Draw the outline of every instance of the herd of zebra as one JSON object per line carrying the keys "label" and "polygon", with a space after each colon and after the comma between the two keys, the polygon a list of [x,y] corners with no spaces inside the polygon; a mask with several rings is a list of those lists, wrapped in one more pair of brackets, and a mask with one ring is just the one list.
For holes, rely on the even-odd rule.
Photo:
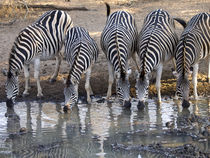
{"label": "herd of zebra", "polygon": [[[184,20],[177,18],[173,18],[165,11],[161,9],[154,10],[147,15],[144,21],[141,31],[138,33],[134,18],[131,14],[125,11],[116,11],[110,15],[110,6],[106,3],[107,13],[107,19],[105,27],[102,32],[100,41],[102,49],[107,59],[109,75],[108,83],[107,100],[111,95],[112,84],[116,79],[116,93],[121,104],[126,107],[131,107],[131,103],[129,77],[131,70],[129,67],[129,61],[131,56],[136,65],[136,91],[139,102],[137,106],[142,107],[147,98],[150,77],[152,71],[157,70],[156,79],[156,85],[158,97],[158,102],[161,102],[160,83],[162,71],[164,64],[170,60],[175,59],[175,64],[176,68],[174,72],[175,76],[177,76],[176,95],[182,98],[182,107],[189,107],[189,81],[188,77],[193,69],[194,98],[197,99],[197,77],[199,60],[208,57],[208,83],[210,78],[210,13],[202,13],[195,15],[187,24]],[[90,94],[93,94],[90,84],[91,69],[97,59],[99,53],[99,49],[96,43],[85,29],[81,27],[74,27],[71,17],[65,11],[55,10],[46,12],[36,21],[22,30],[16,38],[10,53],[8,71],[3,72],[7,77],[6,86],[7,106],[12,106],[19,91],[18,76],[19,72],[24,68],[25,84],[25,88],[23,95],[29,95],[29,64],[34,62],[34,77],[37,83],[38,98],[43,96],[39,77],[40,61],[56,58],[56,66],[55,71],[51,77],[51,81],[55,81],[59,71],[62,57],[60,51],[64,44],[65,50],[64,55],[70,67],[69,73],[65,83],[64,93],[65,97],[65,109],[69,109],[78,102],[78,86],[82,74],[86,73],[85,89],[87,93],[87,102],[91,102]],[[175,20],[179,22],[184,28],[180,38],[175,32]]]}

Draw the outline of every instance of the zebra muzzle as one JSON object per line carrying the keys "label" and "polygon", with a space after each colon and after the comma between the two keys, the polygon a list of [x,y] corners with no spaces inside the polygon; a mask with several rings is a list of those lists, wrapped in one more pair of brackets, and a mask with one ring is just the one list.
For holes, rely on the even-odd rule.
{"label": "zebra muzzle", "polygon": [[128,100],[124,101],[124,105],[122,105],[126,108],[130,108],[131,106],[131,104],[130,100],[126,101]]}
{"label": "zebra muzzle", "polygon": [[9,108],[13,107],[14,103],[12,99],[7,99],[6,104],[8,108]]}
{"label": "zebra muzzle", "polygon": [[190,105],[189,101],[188,101],[184,99],[182,103],[182,107],[184,108],[188,108]]}
{"label": "zebra muzzle", "polygon": [[139,101],[137,105],[138,110],[139,109],[143,109],[145,106],[144,102],[143,101]]}
{"label": "zebra muzzle", "polygon": [[67,111],[71,110],[71,108],[72,106],[66,104],[63,108],[64,113],[65,112],[69,112]]}

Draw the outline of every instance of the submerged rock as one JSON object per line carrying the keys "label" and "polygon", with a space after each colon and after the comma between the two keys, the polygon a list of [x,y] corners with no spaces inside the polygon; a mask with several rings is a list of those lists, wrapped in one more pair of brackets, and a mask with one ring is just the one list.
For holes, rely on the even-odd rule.
{"label": "submerged rock", "polygon": [[21,134],[24,133],[28,132],[26,131],[28,130],[24,127],[21,127],[19,131]]}

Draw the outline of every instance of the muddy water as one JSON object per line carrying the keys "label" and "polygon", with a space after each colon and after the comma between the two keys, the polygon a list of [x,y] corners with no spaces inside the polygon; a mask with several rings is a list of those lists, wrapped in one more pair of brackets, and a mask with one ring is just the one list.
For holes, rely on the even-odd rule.
{"label": "muddy water", "polygon": [[[209,152],[209,141],[205,139],[202,141],[193,138],[187,134],[167,134],[170,128],[179,129],[180,125],[178,119],[183,115],[189,115],[194,113],[202,118],[208,117],[209,113],[209,103],[206,99],[192,104],[188,110],[183,110],[179,104],[171,100],[164,100],[160,107],[152,100],[148,100],[148,104],[142,111],[136,108],[137,103],[134,99],[131,110],[123,109],[114,99],[107,103],[106,101],[101,103],[101,98],[95,98],[91,105],[80,103],[76,106],[68,113],[62,113],[63,103],[45,102],[39,102],[35,101],[29,102],[20,102],[15,105],[14,109],[7,109],[4,102],[0,103],[0,158],[13,157],[17,158],[30,157],[35,157],[39,158],[46,157],[68,157],[75,158],[82,157],[92,158],[96,157],[103,158],[109,158],[118,157],[122,158],[133,157],[139,158],[144,157],[163,157],[157,153],[134,151],[119,151],[112,148],[112,144],[135,145],[147,145],[155,143],[160,143],[167,147],[172,147],[187,144],[193,144],[198,147],[201,151]],[[167,122],[173,125],[167,127]]]}

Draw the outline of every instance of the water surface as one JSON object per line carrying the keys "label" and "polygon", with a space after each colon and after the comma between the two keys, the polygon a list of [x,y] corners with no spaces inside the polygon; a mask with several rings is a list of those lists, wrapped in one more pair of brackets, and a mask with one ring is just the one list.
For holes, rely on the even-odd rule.
{"label": "water surface", "polygon": [[[188,111],[184,111],[178,103],[171,100],[164,100],[160,106],[155,103],[154,100],[149,100],[147,106],[142,110],[138,110],[136,106],[137,102],[133,101],[132,106],[130,110],[122,108],[114,99],[110,102],[97,103],[98,99],[93,99],[93,103],[90,105],[80,103],[76,106],[68,113],[63,113],[63,103],[45,102],[31,101],[15,103],[14,109],[7,109],[5,102],[0,103],[0,157],[3,158],[12,157],[16,158],[31,157],[35,157],[39,158],[46,157],[67,157],[76,158],[80,157],[95,158],[108,158],[119,157],[121,158],[134,157],[138,158],[143,157],[160,157],[160,155],[142,152],[117,151],[112,149],[112,144],[118,143],[126,145],[137,145],[141,144],[146,145],[154,143],[161,143],[166,145],[164,146],[175,146],[182,145],[186,143],[191,143],[195,144],[203,151],[208,151],[209,149],[208,141],[199,142],[186,135],[168,135],[163,132],[169,130],[166,126],[167,122],[171,122],[174,124],[174,128],[179,128],[177,120],[180,116],[194,113],[204,118],[209,116],[209,104],[207,100],[192,103]],[[22,127],[23,132],[19,132]]]}

